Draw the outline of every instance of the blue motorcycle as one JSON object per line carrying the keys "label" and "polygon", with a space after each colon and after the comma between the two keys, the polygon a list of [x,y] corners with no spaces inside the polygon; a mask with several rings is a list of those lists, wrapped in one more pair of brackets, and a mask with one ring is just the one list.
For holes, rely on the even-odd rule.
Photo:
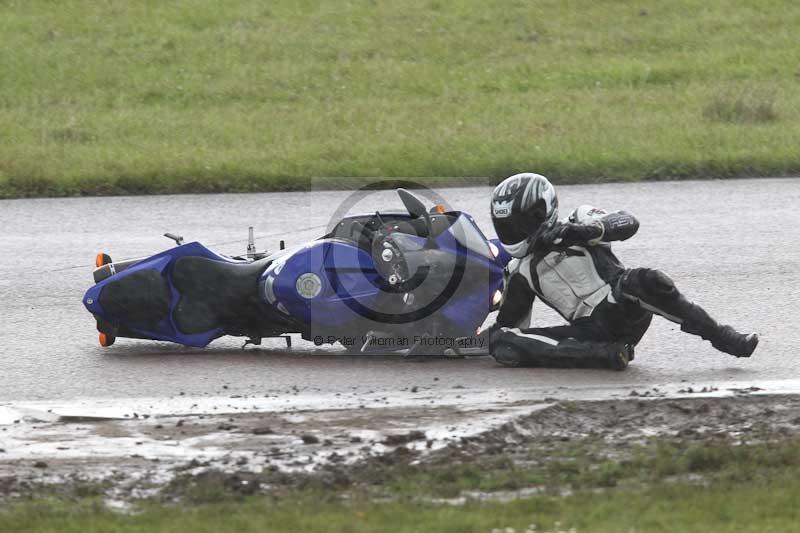
{"label": "blue motorcycle", "polygon": [[86,292],[82,302],[96,320],[101,345],[108,347],[119,338],[151,339],[202,348],[223,335],[246,337],[246,344],[260,344],[265,337],[284,337],[289,347],[293,333],[318,345],[339,343],[354,352],[403,350],[407,353],[443,353],[463,347],[456,339],[470,338],[499,303],[503,282],[503,268],[510,258],[497,241],[488,241],[469,214],[447,210],[441,204],[428,210],[419,198],[403,188],[397,191],[407,212],[379,212],[342,218],[323,238],[271,253],[256,253],[251,228],[247,255],[230,257],[215,253],[196,241],[184,244],[181,237],[167,234],[178,245],[151,257],[114,263],[107,254],[98,254],[94,274],[95,285]]}

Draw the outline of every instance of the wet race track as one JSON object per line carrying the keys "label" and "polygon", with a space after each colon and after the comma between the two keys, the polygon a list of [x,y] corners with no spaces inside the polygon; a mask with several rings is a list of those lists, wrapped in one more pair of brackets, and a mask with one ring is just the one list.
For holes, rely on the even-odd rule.
{"label": "wet race track", "polygon": [[[489,358],[403,360],[400,356],[348,356],[338,347],[319,349],[297,338],[289,351],[282,340],[265,340],[264,346],[240,350],[240,339],[220,339],[202,351],[161,343],[122,339],[108,350],[98,346],[94,321],[81,304],[82,294],[91,285],[94,255],[101,250],[118,259],[154,254],[172,245],[162,234],[168,230],[207,244],[223,254],[244,253],[247,225],[255,225],[258,247],[276,249],[280,238],[291,244],[322,236],[335,210],[349,194],[340,192],[52,199],[0,201],[0,404],[18,401],[68,402],[81,399],[214,397],[273,398],[283,402],[314,398],[334,403],[341,398],[371,398],[384,404],[419,391],[431,397],[502,399],[559,393],[562,397],[598,388],[618,394],[668,387],[783,384],[791,388],[800,374],[797,350],[800,339],[795,303],[800,295],[800,252],[794,227],[800,196],[800,181],[789,179],[558,186],[562,214],[584,202],[609,209],[624,208],[639,216],[641,227],[634,239],[614,246],[625,265],[658,267],[671,275],[681,289],[723,322],[760,333],[762,341],[752,360],[738,359],[719,353],[697,338],[681,333],[675,325],[658,318],[638,347],[635,361],[626,373],[595,370],[511,369],[499,367]],[[472,213],[487,235],[494,236],[488,214],[489,187],[439,190],[452,207]],[[358,204],[355,211],[402,208],[394,192],[383,191]],[[556,325],[561,319],[541,303],[535,305],[534,324]]]}

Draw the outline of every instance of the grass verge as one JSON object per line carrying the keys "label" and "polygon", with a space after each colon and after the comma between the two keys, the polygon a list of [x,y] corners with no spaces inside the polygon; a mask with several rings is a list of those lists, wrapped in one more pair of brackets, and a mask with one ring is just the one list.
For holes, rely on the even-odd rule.
{"label": "grass verge", "polygon": [[503,176],[522,170],[536,170],[564,182],[800,174],[798,65],[800,60],[795,31],[800,23],[800,4],[791,0],[740,2],[698,0],[611,2],[424,0],[325,2],[278,0],[265,4],[242,1],[137,2],[72,0],[58,3],[10,0],[0,5],[0,197],[58,195],[278,190],[309,188],[312,177]]}
{"label": "grass verge", "polygon": [[[321,479],[263,495],[245,494],[232,483],[230,476],[219,475],[185,478],[179,504],[150,501],[137,506],[132,514],[114,513],[84,491],[74,498],[35,497],[0,508],[0,530],[7,531],[328,531],[490,531],[494,529],[528,531],[534,523],[539,530],[616,531],[794,531],[800,517],[800,439],[795,437],[774,441],[748,443],[721,438],[698,442],[662,437],[646,443],[617,446],[612,454],[601,439],[562,444],[550,449],[521,447],[512,460],[475,456],[468,453],[416,468],[385,460],[367,469],[356,468],[347,482]],[[535,486],[538,493],[491,501],[481,500],[483,494]],[[463,499],[446,503],[435,499],[459,494]]]}

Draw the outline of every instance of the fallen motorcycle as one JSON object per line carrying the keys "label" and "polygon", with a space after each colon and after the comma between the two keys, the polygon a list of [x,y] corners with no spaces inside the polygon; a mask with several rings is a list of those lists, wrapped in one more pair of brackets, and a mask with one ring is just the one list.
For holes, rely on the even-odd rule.
{"label": "fallen motorcycle", "polygon": [[224,335],[246,337],[246,343],[259,344],[266,337],[285,337],[291,347],[291,333],[318,344],[339,343],[354,351],[394,351],[438,353],[454,345],[444,340],[471,337],[499,302],[503,283],[503,269],[509,257],[498,243],[487,239],[468,213],[449,211],[439,204],[428,210],[420,199],[406,189],[397,189],[406,212],[381,212],[344,217],[322,238],[274,252],[256,253],[251,227],[247,255],[230,257],[215,253],[198,242],[184,243],[181,237],[166,233],[177,245],[151,257],[115,262],[106,254],[97,254],[94,286],[87,291],[82,302],[97,321],[100,345],[108,347],[120,338],[148,339],[201,347]]}

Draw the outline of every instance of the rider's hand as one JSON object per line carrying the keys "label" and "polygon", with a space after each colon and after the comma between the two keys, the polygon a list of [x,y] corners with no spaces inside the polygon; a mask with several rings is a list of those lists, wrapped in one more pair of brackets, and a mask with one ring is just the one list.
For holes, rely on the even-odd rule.
{"label": "rider's hand", "polygon": [[577,244],[590,245],[596,244],[603,235],[603,227],[599,224],[588,224],[588,225],[572,223],[559,223],[554,229],[554,234],[549,236],[552,240],[552,245],[559,247],[566,247]]}
{"label": "rider's hand", "polygon": [[550,253],[556,244],[556,240],[561,240],[560,233],[561,233],[563,224],[557,221],[554,225],[548,228],[542,228],[535,238],[532,249],[534,256],[542,257],[548,253]]}
{"label": "rider's hand", "polygon": [[476,336],[477,339],[480,340],[484,339],[485,346],[490,346],[492,341],[492,337],[500,330],[500,326],[496,323],[485,328],[481,328],[478,332]]}

